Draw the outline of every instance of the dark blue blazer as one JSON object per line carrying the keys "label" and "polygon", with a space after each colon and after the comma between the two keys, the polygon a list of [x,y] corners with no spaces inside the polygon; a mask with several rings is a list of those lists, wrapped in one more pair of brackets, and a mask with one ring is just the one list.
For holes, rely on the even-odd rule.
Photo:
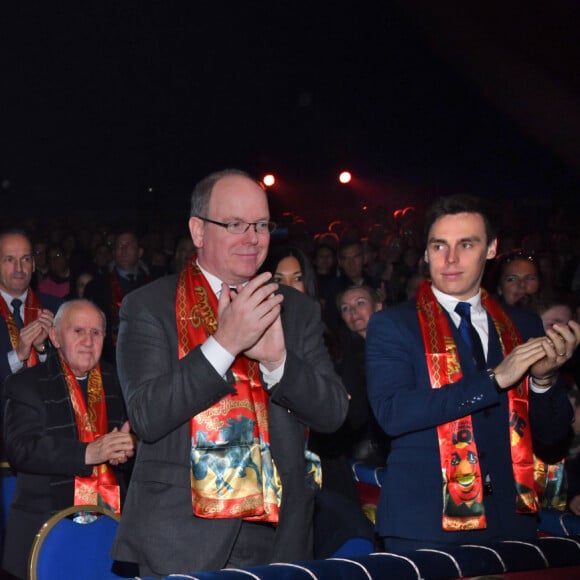
{"label": "dark blue blazer", "polygon": [[[485,371],[477,371],[467,347],[450,319],[450,326],[458,348],[463,377],[457,382],[438,389],[431,388],[415,302],[411,301],[382,311],[372,316],[367,333],[367,363],[368,389],[371,405],[380,425],[392,439],[377,514],[377,530],[380,536],[416,540],[425,545],[468,543],[486,543],[506,538],[533,538],[536,530],[536,516],[515,513],[515,495],[508,426],[508,398],[506,392],[499,392]],[[487,525],[485,530],[450,532],[442,530],[443,497],[441,469],[436,426],[471,414],[482,474],[490,474],[494,494],[484,497]],[[539,394],[529,391],[529,415],[534,441],[549,445],[565,437],[570,427],[572,410],[562,385],[557,384],[546,393]],[[525,310],[511,308],[508,312],[525,340],[545,334],[539,317]],[[501,347],[493,323],[489,318],[488,367],[495,367],[502,359]]]}
{"label": "dark blue blazer", "polygon": [[10,367],[8,359],[8,354],[13,348],[10,339],[6,322],[4,318],[0,316],[0,384],[12,373]]}

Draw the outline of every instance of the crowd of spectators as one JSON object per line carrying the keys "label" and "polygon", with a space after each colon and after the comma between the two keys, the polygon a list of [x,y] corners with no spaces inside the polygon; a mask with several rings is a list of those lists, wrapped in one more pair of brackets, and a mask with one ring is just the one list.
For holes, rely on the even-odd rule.
{"label": "crowd of spectators", "polygon": [[[420,212],[409,206],[387,218],[384,211],[334,221],[314,232],[304,218],[289,212],[273,217],[279,226],[272,236],[269,256],[262,269],[270,271],[277,282],[292,286],[320,303],[326,330],[326,343],[337,371],[357,405],[349,416],[351,424],[345,425],[332,442],[314,433],[312,439],[330,476],[327,480],[335,490],[353,498],[353,487],[341,481],[342,474],[349,473],[348,460],[354,458],[380,464],[389,445],[374,424],[366,396],[364,357],[366,323],[373,312],[414,297],[417,284],[428,276],[424,261],[423,229]],[[29,220],[23,225],[32,239],[36,267],[31,285],[45,307],[55,311],[64,300],[86,297],[92,299],[107,313],[109,325],[107,335],[111,341],[102,355],[114,363],[115,324],[121,299],[125,294],[150,281],[182,269],[194,249],[185,223],[163,222],[144,224],[142,220],[126,218],[122,223],[99,223]],[[536,214],[530,218],[523,212],[518,216],[505,209],[499,241],[499,256],[488,264],[483,286],[501,302],[535,310],[548,325],[563,317],[580,319],[580,233],[573,218],[565,221],[560,211],[544,214],[543,224]],[[580,407],[580,365],[576,354],[565,369],[574,406]],[[572,488],[578,496],[570,506],[580,516],[580,474],[572,475]],[[571,448],[571,461],[580,457],[578,434]],[[358,294],[352,288],[363,288]],[[113,294],[118,286],[121,294]]]}

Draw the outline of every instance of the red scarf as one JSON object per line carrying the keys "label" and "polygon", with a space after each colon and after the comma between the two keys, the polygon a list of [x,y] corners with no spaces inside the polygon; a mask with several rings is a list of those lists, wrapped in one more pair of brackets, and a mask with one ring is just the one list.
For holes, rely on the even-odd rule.
{"label": "red scarf", "polygon": [[[87,401],[73,373],[60,352],[59,354],[60,362],[62,367],[75,416],[79,439],[83,442],[89,443],[106,434],[108,429],[106,403],[101,374],[99,365],[88,373]],[[93,466],[93,473],[87,477],[75,476],[74,505],[101,505],[120,515],[120,490],[113,469],[106,463]]]}
{"label": "red scarf", "polygon": [[[6,323],[13,350],[17,348],[19,340],[19,330],[15,322],[13,314],[8,307],[4,299],[0,297],[0,312]],[[23,322],[25,326],[39,317],[42,306],[33,291],[29,287],[24,305],[24,315]],[[35,349],[31,348],[30,356],[24,363],[26,367],[34,367],[38,362],[38,356]]]}
{"label": "red scarf", "polygon": [[[467,530],[486,528],[486,523],[483,502],[483,485],[471,416],[468,415],[437,427],[438,434],[443,484],[444,507],[442,521],[443,529],[449,531]],[[457,349],[446,315],[434,295],[429,282],[424,282],[417,288],[417,308],[432,388],[436,389],[459,380],[462,376]],[[507,391],[509,410],[509,423],[512,463],[515,485],[515,510],[520,513],[533,513],[539,510],[538,496],[534,490],[534,465],[531,434],[528,416],[528,382],[527,378],[517,386]],[[505,356],[523,340],[507,315],[483,288],[481,302],[492,318]]]}
{"label": "red scarf", "polygon": [[[270,454],[268,415],[268,396],[261,382],[257,362],[239,354],[231,368],[235,378],[236,393],[225,397],[208,409],[190,419],[192,509],[196,516],[208,518],[240,518],[256,521],[278,522],[282,490],[279,476]],[[216,314],[218,307],[217,298],[197,265],[194,256],[179,276],[176,299],[176,317],[180,360],[217,330]]]}

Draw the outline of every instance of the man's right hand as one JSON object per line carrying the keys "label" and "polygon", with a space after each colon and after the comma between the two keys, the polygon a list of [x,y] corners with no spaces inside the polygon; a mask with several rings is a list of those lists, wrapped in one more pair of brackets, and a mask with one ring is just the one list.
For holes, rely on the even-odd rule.
{"label": "man's right hand", "polygon": [[218,327],[214,337],[221,346],[234,356],[253,347],[259,340],[280,314],[283,295],[273,293],[279,288],[277,283],[268,282],[271,278],[270,272],[264,272],[254,278],[244,286],[238,286],[237,293],[230,290],[226,284],[222,284],[222,291],[218,305]]}
{"label": "man's right hand", "polygon": [[48,331],[52,325],[54,316],[49,310],[42,310],[38,318],[25,325],[19,332],[18,344],[15,350],[20,361],[25,361],[30,357],[31,351],[34,345],[38,346],[46,341],[48,337]]}
{"label": "man's right hand", "polygon": [[543,345],[550,340],[546,337],[531,338],[526,343],[519,345],[512,350],[494,370],[497,383],[501,389],[507,389],[518,383],[528,371],[530,367],[543,358],[546,353]]}

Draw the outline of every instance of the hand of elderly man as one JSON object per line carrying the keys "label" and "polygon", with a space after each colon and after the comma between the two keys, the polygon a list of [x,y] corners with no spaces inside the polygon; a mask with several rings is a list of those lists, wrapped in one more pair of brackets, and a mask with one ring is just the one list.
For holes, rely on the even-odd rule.
{"label": "hand of elderly man", "polygon": [[110,432],[88,444],[85,456],[85,463],[88,465],[96,465],[109,462],[113,465],[124,463],[134,455],[135,446],[134,437],[130,432],[130,426],[127,420],[120,429],[115,428]]}

